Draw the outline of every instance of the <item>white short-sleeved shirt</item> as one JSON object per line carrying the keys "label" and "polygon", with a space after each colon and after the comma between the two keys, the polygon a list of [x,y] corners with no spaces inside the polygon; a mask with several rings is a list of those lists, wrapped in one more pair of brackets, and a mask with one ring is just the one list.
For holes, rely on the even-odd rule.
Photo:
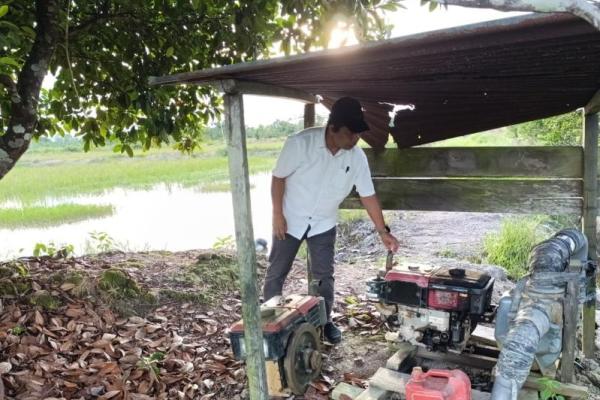
{"label": "white short-sleeved shirt", "polygon": [[367,159],[363,150],[356,146],[349,150],[340,149],[334,156],[326,146],[324,126],[307,129],[288,137],[272,172],[274,177],[285,178],[285,189],[283,201],[283,211],[287,224],[287,233],[300,239],[310,226],[309,237],[325,232],[336,225],[337,211],[340,204],[348,195],[354,185],[361,198],[376,194],[374,188]]}

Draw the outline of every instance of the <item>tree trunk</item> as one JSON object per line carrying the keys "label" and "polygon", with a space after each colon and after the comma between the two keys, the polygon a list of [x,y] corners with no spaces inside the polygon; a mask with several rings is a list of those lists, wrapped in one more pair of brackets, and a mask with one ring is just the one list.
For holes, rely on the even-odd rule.
{"label": "tree trunk", "polygon": [[473,8],[480,8],[495,9],[501,11],[511,11],[534,12],[546,13],[563,12],[570,13],[585,20],[600,31],[600,8],[587,0],[431,0],[437,3],[444,5],[454,5]]}
{"label": "tree trunk", "polygon": [[36,37],[31,50],[20,72],[16,83],[7,75],[0,76],[0,83],[6,87],[10,95],[11,103],[8,128],[5,134],[0,137],[0,180],[8,173],[27,149],[30,143],[37,125],[38,117],[37,110],[42,82],[48,71],[50,62],[60,37],[59,14],[63,1],[59,0],[36,0]]}

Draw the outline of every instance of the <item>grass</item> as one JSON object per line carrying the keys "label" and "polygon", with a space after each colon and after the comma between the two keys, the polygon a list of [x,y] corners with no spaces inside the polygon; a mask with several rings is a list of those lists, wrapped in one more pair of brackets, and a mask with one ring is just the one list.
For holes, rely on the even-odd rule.
{"label": "grass", "polygon": [[[75,166],[70,163],[44,166],[43,172],[37,167],[17,167],[0,182],[0,202],[16,201],[26,205],[48,198],[62,198],[85,194],[96,194],[117,187],[137,189],[147,189],[161,182],[189,186],[228,180],[228,167],[226,158],[181,158],[157,161],[150,159],[129,159],[105,161],[98,163],[88,163]],[[250,173],[265,172],[274,166],[275,158],[255,157],[250,160]]]}
{"label": "grass", "polygon": [[[226,144],[215,142],[206,142],[201,150],[189,156],[167,147],[160,148],[145,152],[138,150],[133,158],[113,152],[111,148],[98,148],[86,153],[70,145],[62,148],[34,143],[13,170],[0,181],[0,205],[9,203],[11,208],[0,209],[0,227],[8,229],[51,226],[111,215],[114,210],[112,206],[72,204],[74,196],[98,194],[117,187],[140,190],[148,189],[160,183],[172,184],[193,187],[206,192],[230,191]],[[248,141],[249,167],[252,174],[268,171],[272,168],[283,143],[283,139],[266,141]],[[69,200],[69,204],[46,206],[46,199]],[[15,203],[18,208],[12,207]]]}
{"label": "grass", "polygon": [[515,280],[520,278],[527,273],[527,262],[529,254],[533,246],[537,244],[544,238],[539,228],[542,222],[542,217],[511,217],[503,220],[500,231],[486,236],[484,240],[484,247],[486,255],[486,261],[489,263],[499,265],[505,268],[509,277]]}
{"label": "grass", "polygon": [[430,144],[424,146],[437,147],[466,147],[489,146],[495,147],[506,146],[525,146],[530,144],[513,136],[506,127],[492,130],[454,138],[448,139]]}
{"label": "grass", "polygon": [[54,226],[59,224],[75,222],[92,218],[97,218],[112,215],[114,211],[114,207],[109,205],[90,205],[72,204],[68,203],[49,207],[33,206],[22,208],[10,208],[0,209],[0,228],[7,229]]}

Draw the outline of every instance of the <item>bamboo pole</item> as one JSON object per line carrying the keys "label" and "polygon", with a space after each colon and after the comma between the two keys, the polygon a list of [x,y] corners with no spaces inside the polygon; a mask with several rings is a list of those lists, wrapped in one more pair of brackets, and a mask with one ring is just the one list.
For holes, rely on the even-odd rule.
{"label": "bamboo pole", "polygon": [[[588,258],[594,262],[597,262],[597,200],[598,192],[597,188],[598,170],[598,114],[585,114],[584,120],[583,135],[584,159],[583,190],[584,199],[583,206],[582,223],[583,231],[588,240]],[[596,286],[595,277],[589,280],[586,290],[586,301],[583,307],[583,338],[582,343],[583,351],[586,357],[593,357],[595,344],[595,296]]]}
{"label": "bamboo pole", "polygon": [[238,93],[226,93],[224,97],[225,107],[225,123],[231,187],[235,225],[237,254],[240,271],[240,281],[242,305],[242,314],[244,322],[244,334],[246,354],[246,363],[250,400],[267,400],[268,396],[260,312],[258,301],[256,258],[251,211],[249,174],[244,123],[243,102],[243,95]]}

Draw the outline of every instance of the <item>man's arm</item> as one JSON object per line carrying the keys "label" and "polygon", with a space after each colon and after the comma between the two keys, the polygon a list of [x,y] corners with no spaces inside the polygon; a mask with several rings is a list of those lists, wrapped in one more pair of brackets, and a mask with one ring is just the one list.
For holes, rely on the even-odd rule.
{"label": "man's arm", "polygon": [[385,247],[389,250],[396,252],[399,246],[398,240],[389,232],[387,231],[381,207],[377,197],[375,194],[367,197],[360,197],[360,200],[374,224],[377,231]]}
{"label": "man's arm", "polygon": [[283,198],[285,190],[285,178],[279,178],[272,175],[271,192],[273,215],[272,221],[273,223],[273,235],[280,240],[284,240],[287,230],[287,224],[283,212]]}

